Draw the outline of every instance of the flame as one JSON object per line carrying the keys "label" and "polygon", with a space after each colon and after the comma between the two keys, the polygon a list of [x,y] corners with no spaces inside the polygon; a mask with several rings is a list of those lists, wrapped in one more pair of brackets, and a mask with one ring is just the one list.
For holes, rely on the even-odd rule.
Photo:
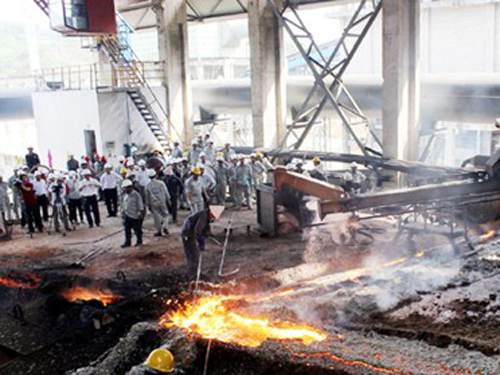
{"label": "flame", "polygon": [[41,279],[34,275],[29,275],[27,276],[23,276],[22,279],[17,279],[4,277],[0,277],[0,284],[10,288],[29,289],[34,289],[41,283]]}
{"label": "flame", "polygon": [[490,239],[496,236],[497,235],[497,231],[493,230],[490,230],[489,232],[479,237],[480,242],[485,242]]}
{"label": "flame", "polygon": [[115,303],[117,301],[122,298],[122,296],[113,294],[111,291],[94,288],[86,288],[79,286],[77,286],[70,289],[61,292],[61,296],[70,302],[79,300],[84,301],[97,300],[103,303],[104,306]]}
{"label": "flame", "polygon": [[307,325],[282,322],[273,323],[264,317],[252,317],[236,311],[231,306],[230,301],[237,301],[240,297],[230,296],[211,296],[198,298],[193,304],[187,304],[172,313],[167,313],[159,323],[167,328],[174,327],[182,328],[191,333],[199,333],[203,338],[214,339],[227,343],[231,343],[249,347],[258,347],[268,339],[287,340],[301,340],[304,344],[308,345],[314,342],[322,341],[327,338],[327,334]]}

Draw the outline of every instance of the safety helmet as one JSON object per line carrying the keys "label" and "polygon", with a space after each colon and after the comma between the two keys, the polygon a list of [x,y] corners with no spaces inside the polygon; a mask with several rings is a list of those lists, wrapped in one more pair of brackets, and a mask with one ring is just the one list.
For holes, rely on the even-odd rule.
{"label": "safety helmet", "polygon": [[139,167],[140,165],[141,167],[146,165],[146,161],[144,160],[140,160],[138,163]]}
{"label": "safety helmet", "polygon": [[125,158],[123,155],[120,155],[118,159],[119,161],[120,162],[124,162]]}
{"label": "safety helmet", "polygon": [[263,153],[259,151],[259,152],[256,153],[256,157],[263,157]]}
{"label": "safety helmet", "polygon": [[64,180],[65,176],[62,174],[57,174],[56,176],[56,180]]}
{"label": "safety helmet", "polygon": [[156,171],[153,169],[148,169],[148,176],[151,178],[155,176],[156,176]]}
{"label": "safety helmet", "polygon": [[222,152],[218,152],[217,155],[219,157],[224,157],[224,153]]}
{"label": "safety helmet", "polygon": [[195,175],[201,175],[201,171],[199,167],[194,167],[192,170],[192,174]]}
{"label": "safety helmet", "polygon": [[108,164],[105,164],[104,168],[107,169],[112,169],[112,165],[110,163],[106,163]]}
{"label": "safety helmet", "polygon": [[253,154],[250,154],[250,158],[256,158],[257,155],[255,153],[251,153]]}
{"label": "safety helmet", "polygon": [[224,162],[224,158],[221,156],[219,156],[215,159],[219,162]]}
{"label": "safety helmet", "polygon": [[315,163],[321,162],[321,159],[318,157],[314,157],[313,160],[314,164]]}
{"label": "safety helmet", "polygon": [[203,152],[202,151],[199,155],[200,159],[202,157],[206,157],[206,154]]}
{"label": "safety helmet", "polygon": [[352,162],[350,165],[351,168],[357,168],[358,166],[359,165],[355,162]]}
{"label": "safety helmet", "polygon": [[89,169],[85,169],[82,171],[82,175],[85,176],[89,175],[90,176],[92,174],[90,170]]}
{"label": "safety helmet", "polygon": [[174,362],[174,358],[171,352],[165,349],[156,349],[152,351],[145,362],[145,365],[151,369],[164,373],[172,373],[175,369]]}
{"label": "safety helmet", "polygon": [[129,171],[125,168],[121,168],[120,170],[120,174],[123,174],[128,172]]}
{"label": "safety helmet", "polygon": [[35,177],[42,176],[42,173],[40,171],[36,171],[34,174]]}
{"label": "safety helmet", "polygon": [[124,180],[122,184],[122,188],[130,187],[133,186],[132,180],[131,182],[129,179],[125,179],[127,180]]}

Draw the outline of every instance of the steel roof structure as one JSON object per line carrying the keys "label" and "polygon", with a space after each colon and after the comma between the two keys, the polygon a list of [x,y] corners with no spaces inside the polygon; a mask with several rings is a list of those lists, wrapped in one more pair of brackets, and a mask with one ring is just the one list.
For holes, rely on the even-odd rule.
{"label": "steel roof structure", "polygon": [[[201,22],[205,20],[228,17],[235,17],[244,15],[247,12],[248,0],[187,0],[188,14],[188,21],[193,22]],[[153,9],[154,1],[150,0],[119,0],[117,3],[117,8],[119,12],[136,31],[157,27],[155,13]],[[353,1],[351,0],[290,0],[298,6],[308,6],[319,5],[331,2],[340,3],[345,3]]]}

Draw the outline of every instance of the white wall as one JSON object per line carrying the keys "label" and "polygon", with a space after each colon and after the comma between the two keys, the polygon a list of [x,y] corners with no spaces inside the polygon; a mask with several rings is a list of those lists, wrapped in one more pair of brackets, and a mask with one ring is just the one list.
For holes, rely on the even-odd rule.
{"label": "white wall", "polygon": [[91,90],[83,90],[81,91],[63,91],[37,92],[32,94],[33,106],[38,139],[39,151],[43,162],[47,163],[47,156],[49,149],[52,155],[54,169],[65,169],[68,153],[74,153],[77,159],[86,154],[84,130],[95,130],[97,148],[99,155],[103,151],[101,138],[97,96],[96,92]]}
{"label": "white wall", "polygon": [[[27,119],[25,120],[16,120],[0,121],[0,173],[7,177],[11,175],[14,167],[19,164],[25,164],[24,159],[28,146],[33,146],[38,153],[38,146],[35,123],[33,119]],[[44,160],[44,155],[38,155]]]}

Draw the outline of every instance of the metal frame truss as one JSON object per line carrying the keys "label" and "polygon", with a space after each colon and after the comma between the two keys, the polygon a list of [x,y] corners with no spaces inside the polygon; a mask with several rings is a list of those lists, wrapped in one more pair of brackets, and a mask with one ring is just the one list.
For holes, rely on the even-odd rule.
{"label": "metal frame truss", "polygon": [[[364,125],[377,144],[382,150],[382,144],[371,129],[369,121],[345,86],[342,79],[343,75],[380,11],[382,6],[382,0],[360,0],[359,4],[351,19],[345,28],[342,35],[330,56],[325,56],[323,51],[317,45],[298,13],[297,7],[292,0],[284,0],[284,6],[280,9],[273,0],[268,0],[271,8],[282,25],[289,35],[314,76],[315,82],[300,109],[295,115],[293,120],[280,144],[280,149],[287,148],[287,142],[290,135],[296,137],[296,142],[289,147],[295,149],[300,148],[327,103],[331,103],[342,121],[343,125],[364,155],[368,156],[370,152],[379,154],[366,146],[368,135],[364,142],[358,136],[354,128]],[[317,103],[312,103],[317,91],[323,94],[321,101]],[[298,134],[300,128],[302,132]]]}

